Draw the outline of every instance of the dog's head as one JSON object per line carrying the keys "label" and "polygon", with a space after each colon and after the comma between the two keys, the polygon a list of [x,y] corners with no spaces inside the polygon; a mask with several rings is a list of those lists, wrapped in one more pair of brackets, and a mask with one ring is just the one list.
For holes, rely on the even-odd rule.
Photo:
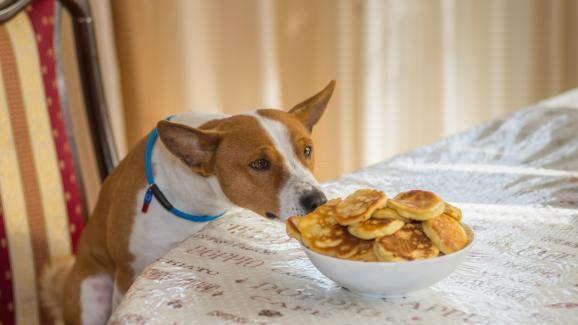
{"label": "dog's head", "polygon": [[320,190],[317,182],[312,174],[314,163],[315,150],[311,137],[312,128],[320,119],[332,94],[335,84],[333,80],[325,89],[286,112],[272,109],[262,109],[248,114],[232,116],[228,118],[210,121],[198,128],[194,128],[181,124],[164,121],[159,122],[157,128],[159,136],[165,146],[171,153],[179,158],[194,172],[204,176],[215,176],[224,194],[235,204],[269,218],[278,217],[284,220],[290,216],[308,213],[326,201],[325,196]]}

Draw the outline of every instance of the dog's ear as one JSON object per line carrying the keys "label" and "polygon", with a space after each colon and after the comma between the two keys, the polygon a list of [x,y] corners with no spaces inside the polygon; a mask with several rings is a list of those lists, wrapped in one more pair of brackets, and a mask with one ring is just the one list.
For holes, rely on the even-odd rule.
{"label": "dog's ear", "polygon": [[313,127],[319,120],[324,112],[327,105],[332,95],[335,86],[335,82],[333,79],[324,89],[317,94],[298,104],[292,108],[289,112],[299,119],[311,133]]}
{"label": "dog's ear", "polygon": [[194,171],[204,176],[209,176],[211,173],[211,161],[220,141],[221,137],[220,132],[201,130],[177,123],[161,120],[157,125],[157,131],[160,139],[167,149],[174,155],[180,159]]}

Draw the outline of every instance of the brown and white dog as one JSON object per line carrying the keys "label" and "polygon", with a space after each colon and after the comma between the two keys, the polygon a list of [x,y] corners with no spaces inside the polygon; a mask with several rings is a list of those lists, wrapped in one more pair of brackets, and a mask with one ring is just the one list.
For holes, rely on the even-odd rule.
{"label": "brown and white dog", "polygon": [[[194,215],[215,215],[235,207],[245,208],[267,217],[277,217],[283,220],[293,215],[305,214],[327,201],[313,175],[314,151],[310,132],[322,115],[334,89],[333,80],[324,90],[294,107],[288,112],[270,109],[264,109],[241,115],[222,116],[188,113],[178,114],[170,121],[160,121],[157,125],[159,140],[153,148],[151,158],[155,181],[174,206]],[[104,182],[93,214],[83,231],[75,258],[56,263],[45,271],[41,280],[41,294],[44,304],[54,318],[64,320],[66,324],[104,324],[137,275],[146,267],[188,237],[205,227],[207,223],[192,222],[175,217],[154,199],[146,213],[140,211],[148,186],[145,176],[145,154],[147,139],[143,139],[126,157]]]}

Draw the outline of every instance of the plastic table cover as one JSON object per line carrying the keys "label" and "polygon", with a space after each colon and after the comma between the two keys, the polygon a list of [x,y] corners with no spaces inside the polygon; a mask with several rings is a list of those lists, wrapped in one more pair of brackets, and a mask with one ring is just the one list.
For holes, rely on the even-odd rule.
{"label": "plastic table cover", "polygon": [[464,262],[449,277],[417,295],[395,300],[363,298],[343,289],[314,269],[296,241],[287,238],[283,224],[269,221],[245,211],[237,212],[209,225],[150,266],[139,276],[111,318],[110,324],[360,324],[435,324],[439,323],[514,324],[578,324],[578,89],[517,112],[505,119],[490,122],[433,144],[344,176],[322,185],[329,197],[343,196],[359,188],[370,187],[381,189],[390,195],[412,188],[432,190],[448,201],[462,208],[465,222],[473,227],[477,236],[473,249]]}

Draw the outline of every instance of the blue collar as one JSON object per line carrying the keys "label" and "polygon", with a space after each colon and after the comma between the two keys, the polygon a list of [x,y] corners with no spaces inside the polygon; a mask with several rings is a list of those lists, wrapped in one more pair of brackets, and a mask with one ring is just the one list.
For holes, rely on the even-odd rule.
{"label": "blue collar", "polygon": [[[156,198],[163,207],[177,217],[190,221],[197,222],[206,222],[214,220],[224,215],[226,211],[217,215],[210,215],[202,216],[189,214],[174,207],[164,195],[160,189],[155,183],[153,177],[151,160],[153,147],[158,135],[156,128],[151,133],[146,147],[145,158],[145,166],[147,182],[149,186],[145,194],[143,205],[141,211],[145,214],[148,210],[149,205],[152,200],[153,196]],[[169,120],[174,116],[171,116],[166,119]]]}

